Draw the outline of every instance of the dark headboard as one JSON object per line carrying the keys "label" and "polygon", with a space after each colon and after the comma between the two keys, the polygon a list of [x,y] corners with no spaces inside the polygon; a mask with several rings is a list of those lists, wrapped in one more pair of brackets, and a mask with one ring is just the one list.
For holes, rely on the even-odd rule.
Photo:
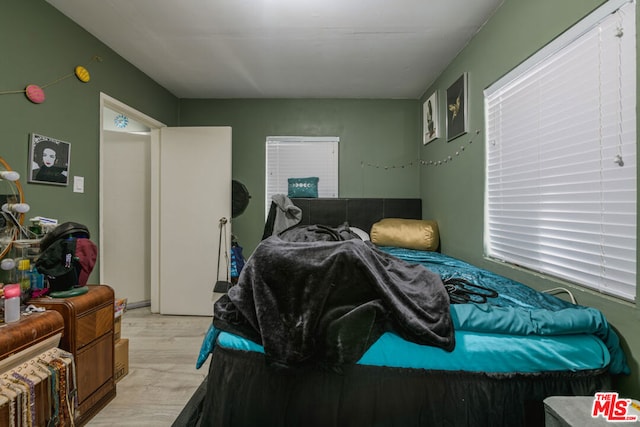
{"label": "dark headboard", "polygon": [[351,226],[359,228],[369,233],[373,224],[383,218],[395,218],[422,219],[422,199],[411,198],[292,198],[291,201],[302,210],[302,218],[300,225],[322,224],[335,227],[347,222]]}

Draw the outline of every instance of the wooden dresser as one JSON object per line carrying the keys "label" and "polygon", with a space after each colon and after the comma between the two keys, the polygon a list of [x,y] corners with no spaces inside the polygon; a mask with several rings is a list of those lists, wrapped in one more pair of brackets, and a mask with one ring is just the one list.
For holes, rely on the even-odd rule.
{"label": "wooden dresser", "polygon": [[0,325],[0,360],[6,359],[22,351],[27,350],[39,343],[58,334],[62,337],[64,325],[62,316],[58,313],[54,311],[46,311],[39,313],[33,313],[27,316],[22,315],[20,320],[14,323],[4,324]]}
{"label": "wooden dresser", "polygon": [[79,404],[75,424],[79,426],[85,424],[111,400],[116,396],[116,388],[114,378],[114,292],[112,288],[106,285],[88,285],[89,291],[85,294],[68,298],[40,298],[31,300],[30,304],[56,311],[61,314],[64,319],[64,332],[59,347],[72,353],[75,359],[78,385],[78,400]]}
{"label": "wooden dresser", "polygon": [[[57,312],[49,310],[44,312],[34,313],[27,315],[22,315],[19,321],[7,324],[0,324],[0,375],[11,378],[11,372],[27,373],[28,369],[22,370],[27,361],[33,363],[33,358],[41,356],[44,352],[54,349],[58,344],[64,329],[63,317]],[[33,385],[35,399],[31,406],[37,416],[38,423],[33,426],[44,427],[51,420],[50,413],[50,387],[43,382],[39,382]],[[10,409],[11,404],[3,400],[3,404],[0,407],[0,426],[17,425],[22,418]],[[9,397],[5,392],[4,380],[0,392],[5,398]]]}

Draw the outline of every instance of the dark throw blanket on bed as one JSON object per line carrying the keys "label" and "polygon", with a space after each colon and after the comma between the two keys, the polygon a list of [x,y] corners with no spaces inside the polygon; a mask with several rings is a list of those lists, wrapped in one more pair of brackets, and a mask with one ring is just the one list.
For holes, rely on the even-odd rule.
{"label": "dark throw blanket on bed", "polygon": [[437,346],[451,352],[455,346],[448,295],[439,276],[420,265],[409,264],[377,249],[372,244],[350,236],[346,227],[331,229],[310,226],[295,229],[267,238],[260,243],[245,265],[238,282],[214,306],[214,327],[241,335],[263,345],[267,361],[272,366],[289,368],[311,366],[326,366],[334,368],[347,364],[355,363],[383,332],[391,329],[407,340],[422,344]]}

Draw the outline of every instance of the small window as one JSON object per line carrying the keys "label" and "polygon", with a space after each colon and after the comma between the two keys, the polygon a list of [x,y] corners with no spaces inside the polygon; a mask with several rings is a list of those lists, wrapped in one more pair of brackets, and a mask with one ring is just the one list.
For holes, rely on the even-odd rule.
{"label": "small window", "polygon": [[636,56],[635,3],[611,0],[485,91],[486,141],[485,248],[487,256],[585,286],[601,292],[633,301],[636,296]]}
{"label": "small window", "polygon": [[[281,137],[267,137],[266,146],[266,186],[265,215],[267,215],[273,195],[278,194],[289,194],[290,179],[295,179],[296,183],[305,182],[317,183],[317,197],[338,197],[338,176],[339,156],[338,137],[299,137],[283,136]],[[312,178],[308,180],[301,180],[304,178]]]}

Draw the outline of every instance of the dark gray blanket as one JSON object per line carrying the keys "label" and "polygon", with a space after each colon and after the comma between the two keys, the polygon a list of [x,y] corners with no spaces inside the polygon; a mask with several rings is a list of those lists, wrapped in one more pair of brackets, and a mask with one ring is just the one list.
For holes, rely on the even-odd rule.
{"label": "dark gray blanket", "polygon": [[437,346],[451,352],[455,345],[448,296],[439,276],[420,265],[410,264],[379,250],[372,244],[356,238],[345,229],[329,229],[310,226],[291,230],[263,240],[246,263],[237,283],[214,306],[214,327],[238,334],[262,344],[268,364],[278,367],[328,366],[333,368],[357,362],[367,349],[384,331],[393,330],[407,340],[422,344]]}

